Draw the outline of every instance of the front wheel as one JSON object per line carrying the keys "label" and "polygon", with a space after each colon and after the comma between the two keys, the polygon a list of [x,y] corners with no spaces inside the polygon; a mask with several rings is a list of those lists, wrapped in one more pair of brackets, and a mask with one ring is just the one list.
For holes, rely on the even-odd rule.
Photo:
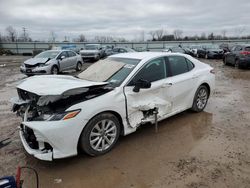
{"label": "front wheel", "polygon": [[58,67],[54,65],[51,69],[51,74],[57,75],[59,72],[59,71]]}
{"label": "front wheel", "polygon": [[235,60],[235,68],[241,69],[242,67],[241,68],[239,60]]}
{"label": "front wheel", "polygon": [[119,121],[116,116],[110,113],[104,113],[96,116],[89,121],[83,131],[80,138],[79,143],[80,149],[81,149],[86,153],[92,156],[96,156],[104,154],[111,150],[114,146],[118,139],[120,134],[120,125]]}
{"label": "front wheel", "polygon": [[201,85],[197,90],[194,98],[193,105],[191,109],[196,112],[200,112],[203,111],[207,104],[209,94],[208,93],[208,88],[206,86],[202,85]]}

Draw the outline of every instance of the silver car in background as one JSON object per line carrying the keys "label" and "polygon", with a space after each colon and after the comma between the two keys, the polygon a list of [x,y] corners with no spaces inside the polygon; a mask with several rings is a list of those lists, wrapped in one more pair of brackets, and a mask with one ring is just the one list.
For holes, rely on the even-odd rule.
{"label": "silver car in background", "polygon": [[80,54],[83,59],[90,59],[99,60],[99,59],[104,57],[105,55],[105,51],[101,45],[99,44],[86,44],[84,49],[80,50]]}
{"label": "silver car in background", "polygon": [[32,58],[27,60],[21,65],[20,70],[23,73],[27,75],[49,74],[57,74],[60,72],[67,70],[74,69],[78,71],[82,70],[83,61],[80,55],[79,55],[73,51],[69,50],[49,50],[41,53]]}

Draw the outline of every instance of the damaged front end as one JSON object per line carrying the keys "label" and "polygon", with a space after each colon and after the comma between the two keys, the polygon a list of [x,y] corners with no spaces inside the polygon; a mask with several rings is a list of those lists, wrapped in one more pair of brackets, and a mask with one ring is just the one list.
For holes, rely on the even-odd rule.
{"label": "damaged front end", "polygon": [[[19,116],[23,119],[23,121],[20,126],[20,137],[24,146],[24,147],[29,154],[33,155],[37,158],[44,160],[51,160],[54,158],[60,158],[65,157],[71,152],[62,152],[60,148],[61,140],[57,138],[57,140],[53,140],[54,135],[59,133],[61,127],[65,124],[70,123],[70,121],[63,121],[66,120],[72,119],[76,116],[81,112],[81,109],[77,109],[69,111],[67,109],[74,105],[87,100],[97,97],[106,93],[112,90],[113,88],[107,86],[106,82],[105,84],[94,84],[86,86],[71,88],[62,92],[46,94],[41,93],[41,90],[35,93],[18,86],[17,89],[18,97],[10,99],[13,104],[12,110]],[[62,138],[60,139],[65,139],[65,134]],[[57,137],[61,137],[57,135]]]}

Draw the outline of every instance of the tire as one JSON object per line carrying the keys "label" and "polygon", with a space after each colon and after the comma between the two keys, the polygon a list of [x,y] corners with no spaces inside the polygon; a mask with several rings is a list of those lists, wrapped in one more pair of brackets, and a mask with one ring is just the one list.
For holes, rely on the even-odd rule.
{"label": "tire", "polygon": [[55,65],[53,66],[52,66],[51,70],[51,74],[57,75],[59,72],[59,70],[57,66]]}
{"label": "tire", "polygon": [[223,60],[223,64],[226,65],[228,64],[226,60],[226,57],[224,57]]}
{"label": "tire", "polygon": [[205,85],[201,85],[197,90],[194,97],[193,104],[191,110],[193,110],[195,112],[199,112],[203,111],[207,104],[209,93],[208,94],[208,89]]}
{"label": "tire", "polygon": [[92,156],[98,156],[106,153],[110,151],[114,146],[119,138],[121,125],[117,117],[110,113],[103,113],[96,116],[89,121],[81,134],[79,141],[79,148],[89,155]]}
{"label": "tire", "polygon": [[77,62],[76,69],[76,71],[81,71],[82,69],[82,63],[81,62]]}
{"label": "tire", "polygon": [[241,69],[242,68],[239,63],[239,60],[235,60],[235,68]]}

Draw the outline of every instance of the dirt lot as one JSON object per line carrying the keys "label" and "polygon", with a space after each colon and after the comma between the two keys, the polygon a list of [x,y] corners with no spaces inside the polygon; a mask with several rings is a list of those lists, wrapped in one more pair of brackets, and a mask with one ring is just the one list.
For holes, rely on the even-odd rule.
{"label": "dirt lot", "polygon": [[[147,125],[131,135],[121,138],[116,147],[109,154],[94,158],[82,154],[72,158],[48,162],[42,162],[26,154],[21,144],[17,130],[20,120],[10,110],[11,106],[9,102],[10,97],[16,96],[15,86],[22,79],[26,77],[19,72],[19,64],[25,57],[0,57],[0,159],[0,176],[14,174],[17,166],[27,165],[35,168],[39,174],[41,187],[61,187],[81,187],[102,188],[119,187],[123,188],[134,187],[139,188],[154,187],[179,187],[196,188],[217,187],[221,188],[228,187],[233,188],[237,187],[244,188],[250,187],[250,70],[239,70],[232,67],[225,67],[220,60],[205,61],[216,69],[216,90],[210,99],[206,109],[201,113],[184,112],[161,122],[159,126],[159,132],[155,134],[153,126]],[[34,187],[34,177],[28,173],[23,175],[25,187]],[[1,141],[8,138],[6,142]]]}

